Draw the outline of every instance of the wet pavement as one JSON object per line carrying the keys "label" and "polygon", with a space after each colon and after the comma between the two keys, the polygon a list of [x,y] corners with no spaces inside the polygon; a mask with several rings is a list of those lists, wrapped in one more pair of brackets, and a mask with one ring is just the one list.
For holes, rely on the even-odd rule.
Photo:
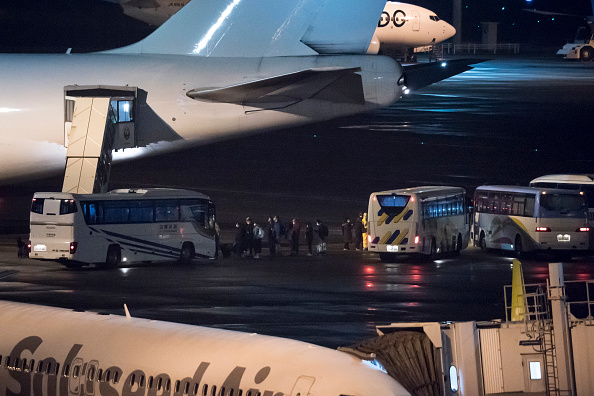
{"label": "wet pavement", "polygon": [[[286,337],[332,347],[348,345],[374,336],[376,325],[396,322],[486,320],[505,319],[504,286],[512,283],[511,259],[504,254],[470,248],[457,257],[428,262],[414,259],[402,259],[395,263],[382,263],[374,253],[342,250],[339,244],[331,245],[327,255],[308,257],[302,247],[301,256],[273,258],[222,258],[218,260],[195,260],[190,266],[169,262],[136,264],[110,271],[99,270],[92,266],[70,271],[56,262],[17,258],[14,243],[4,239],[0,249],[0,299],[123,315],[123,304],[127,304],[133,316]],[[577,258],[565,264],[566,280],[592,279],[594,272],[594,256]],[[545,259],[523,261],[526,283],[546,283],[549,262]]]}

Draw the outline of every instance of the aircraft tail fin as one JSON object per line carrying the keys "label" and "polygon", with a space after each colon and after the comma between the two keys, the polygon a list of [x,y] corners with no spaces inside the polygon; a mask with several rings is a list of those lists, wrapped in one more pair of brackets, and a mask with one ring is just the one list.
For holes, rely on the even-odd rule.
{"label": "aircraft tail fin", "polygon": [[189,55],[219,57],[257,57],[317,55],[316,51],[303,41],[318,41],[327,34],[331,34],[330,39],[339,43],[348,43],[342,48],[350,48],[351,53],[365,53],[386,0],[194,0],[189,3],[149,36],[137,43],[107,52],[112,53]]}

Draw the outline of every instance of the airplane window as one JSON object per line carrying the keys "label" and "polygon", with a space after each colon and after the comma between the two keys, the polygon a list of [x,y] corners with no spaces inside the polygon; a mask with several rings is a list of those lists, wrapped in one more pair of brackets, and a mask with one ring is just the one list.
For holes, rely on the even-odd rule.
{"label": "airplane window", "polygon": [[131,374],[130,379],[130,384],[132,387],[135,383],[135,374]]}
{"label": "airplane window", "polygon": [[186,382],[185,385],[184,390],[184,394],[189,394],[189,382]]}
{"label": "airplane window", "polygon": [[14,361],[13,366],[14,369],[17,369],[19,367],[19,363],[20,359],[18,358],[17,357]]}
{"label": "airplane window", "polygon": [[57,363],[55,364],[55,368],[53,372],[54,375],[59,375],[59,369],[60,365],[61,364]]}
{"label": "airplane window", "polygon": [[[68,377],[70,373],[70,365],[66,365],[64,369],[63,377],[64,375],[64,377]],[[109,375],[109,371],[107,375],[108,377]]]}
{"label": "airplane window", "polygon": [[153,378],[151,375],[148,380],[148,387],[150,390],[153,386]]}
{"label": "airplane window", "polygon": [[[29,372],[33,372],[35,367],[35,361],[36,360],[32,359],[29,364],[28,372],[29,370]],[[0,361],[1,359],[1,354],[0,356]]]}
{"label": "airplane window", "polygon": [[110,378],[110,374],[111,374],[109,370],[106,370],[105,377],[105,382],[109,382]]}
{"label": "airplane window", "polygon": [[162,387],[162,379],[163,378],[159,377],[157,383],[157,390],[159,390],[160,391]]}
{"label": "airplane window", "polygon": [[216,396],[216,385],[213,385],[211,389],[211,394],[212,396]]}
{"label": "airplane window", "polygon": [[203,387],[203,396],[207,396],[208,390],[208,386],[206,383]]}
{"label": "airplane window", "polygon": [[39,361],[37,368],[37,373],[42,373],[43,371],[43,361]]}
{"label": "airplane window", "polygon": [[2,355],[0,355],[0,367],[2,367]]}
{"label": "airplane window", "polygon": [[139,387],[144,388],[144,384],[145,378],[143,374],[140,378],[139,383]]}
{"label": "airplane window", "polygon": [[97,381],[102,381],[102,378],[103,370],[101,369],[98,370]]}
{"label": "airplane window", "polygon": [[226,396],[225,388],[223,386],[221,389],[220,395],[221,393],[221,396]]}
{"label": "airplane window", "polygon": [[165,385],[165,390],[168,391],[170,390],[171,384],[171,380],[169,379],[167,379]]}
{"label": "airplane window", "polygon": [[116,370],[116,372],[114,372],[113,379],[113,383],[116,384],[119,382],[119,374]]}
{"label": "airplane window", "polygon": [[24,371],[26,370],[27,366],[27,360],[26,358],[22,360],[21,365],[21,370]]}
{"label": "airplane window", "polygon": [[193,390],[193,395],[197,395],[198,393],[199,388],[199,384],[197,383],[196,383]]}
{"label": "airplane window", "polygon": [[46,367],[46,374],[49,374],[51,371],[51,362],[48,362],[47,366]]}
{"label": "airplane window", "polygon": [[180,382],[178,379],[175,383],[175,392],[178,393],[180,388]]}

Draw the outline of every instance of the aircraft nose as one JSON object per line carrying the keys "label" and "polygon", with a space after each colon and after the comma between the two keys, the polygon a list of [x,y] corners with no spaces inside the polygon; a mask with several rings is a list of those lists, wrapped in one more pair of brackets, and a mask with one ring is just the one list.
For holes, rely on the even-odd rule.
{"label": "aircraft nose", "polygon": [[456,30],[453,26],[448,23],[444,21],[443,31],[444,35],[443,40],[445,40],[455,35],[456,34]]}

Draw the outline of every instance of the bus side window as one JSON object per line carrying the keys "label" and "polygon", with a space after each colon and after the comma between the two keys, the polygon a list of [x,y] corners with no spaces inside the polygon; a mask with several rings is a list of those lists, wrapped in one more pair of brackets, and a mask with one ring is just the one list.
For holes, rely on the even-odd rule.
{"label": "bus side window", "polygon": [[155,222],[179,221],[180,216],[180,212],[179,207],[176,201],[167,201],[165,200],[156,202],[155,211]]}
{"label": "bus side window", "polygon": [[524,216],[530,217],[534,217],[535,203],[535,195],[531,194],[530,194],[526,196],[526,200],[524,212]]}

